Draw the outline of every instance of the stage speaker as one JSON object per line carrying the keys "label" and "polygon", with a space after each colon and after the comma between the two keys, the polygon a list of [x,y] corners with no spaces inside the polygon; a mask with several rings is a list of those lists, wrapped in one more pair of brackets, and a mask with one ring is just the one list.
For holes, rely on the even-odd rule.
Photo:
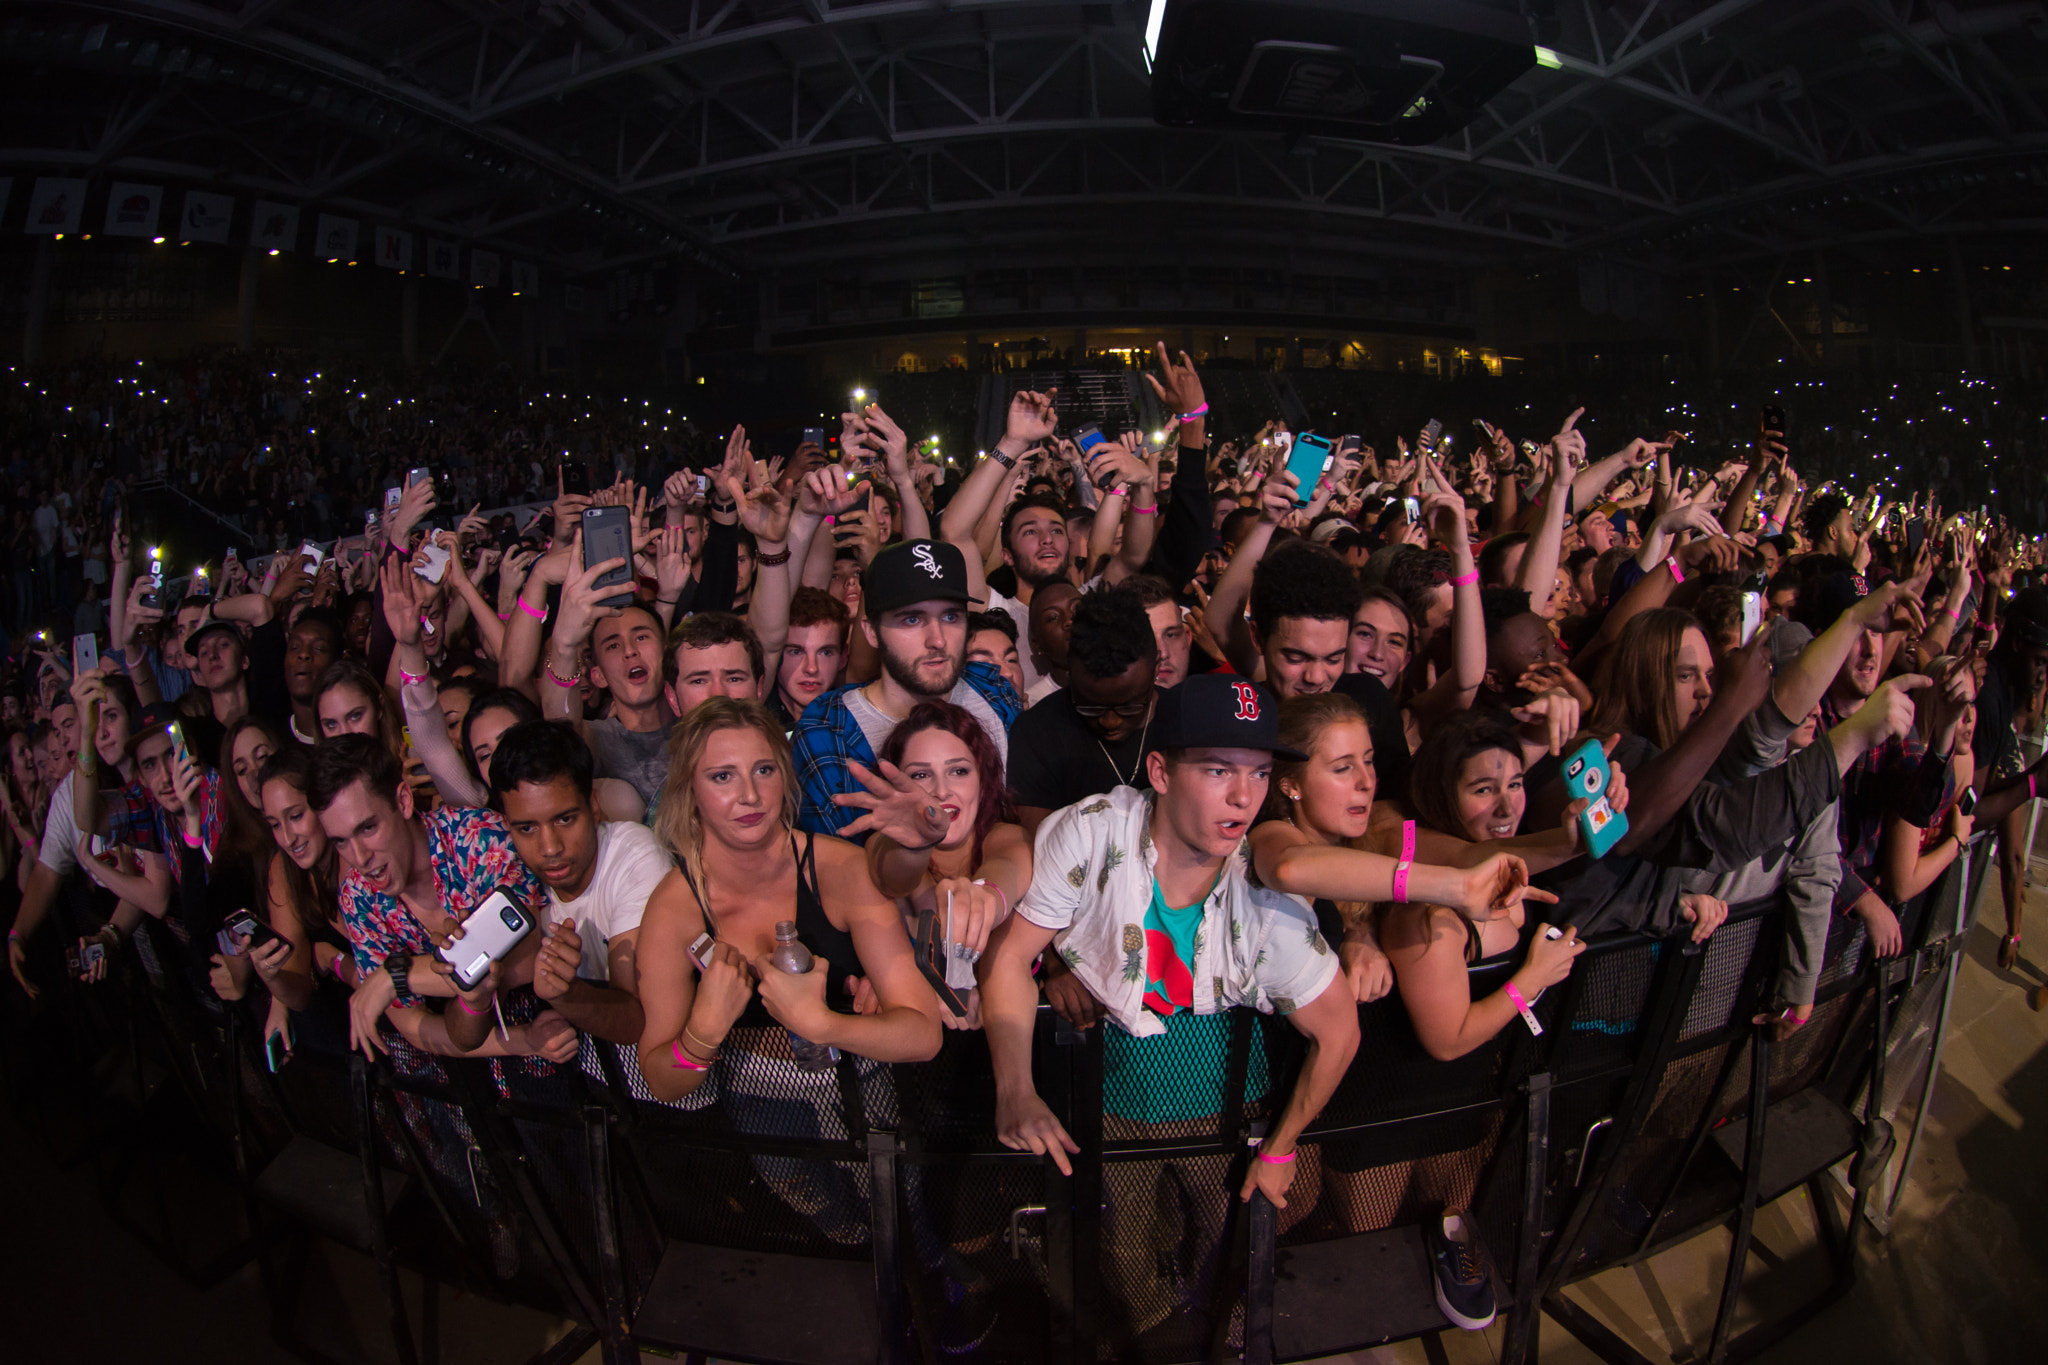
{"label": "stage speaker", "polygon": [[1532,23],[1519,0],[1152,0],[1145,33],[1157,121],[1166,126],[1252,129],[1411,145],[1433,142],[1467,124],[1487,102],[1536,62]]}

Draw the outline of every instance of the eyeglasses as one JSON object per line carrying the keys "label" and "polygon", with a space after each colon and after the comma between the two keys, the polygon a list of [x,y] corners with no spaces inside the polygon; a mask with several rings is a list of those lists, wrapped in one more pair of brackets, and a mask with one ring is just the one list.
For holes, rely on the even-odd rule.
{"label": "eyeglasses", "polygon": [[1070,703],[1074,712],[1080,717],[1093,719],[1112,713],[1127,719],[1144,718],[1152,704],[1152,698],[1146,697],[1114,707]]}

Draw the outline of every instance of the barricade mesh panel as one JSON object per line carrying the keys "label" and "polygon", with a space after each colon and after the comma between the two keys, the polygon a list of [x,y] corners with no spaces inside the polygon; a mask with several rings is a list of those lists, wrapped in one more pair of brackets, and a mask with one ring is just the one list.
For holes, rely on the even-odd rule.
{"label": "barricade mesh panel", "polygon": [[[1050,1356],[1053,1325],[1055,1297],[1049,1287],[1048,1246],[1044,1163],[1034,1160],[965,1160],[907,1160],[900,1165],[905,1203],[903,1237],[914,1307],[941,1358],[971,1358],[994,1365],[1034,1365]],[[1014,1248],[1009,1235],[1013,1225],[1018,1235]]]}
{"label": "barricade mesh panel", "polygon": [[1773,1042],[1771,1053],[1771,1097],[1773,1102],[1813,1085],[1821,1079],[1844,1037],[1844,1031],[1853,1013],[1849,1006],[1850,996],[1840,996],[1817,1002],[1812,1017],[1786,1040]]}
{"label": "barricade mesh panel", "polygon": [[1672,1186],[1697,1127],[1709,1105],[1726,1058],[1726,1047],[1714,1047],[1675,1060],[1666,1070],[1642,1131],[1622,1150],[1619,1178],[1603,1207],[1595,1210],[1574,1274],[1584,1274],[1632,1252]]}
{"label": "barricade mesh panel", "polygon": [[1867,941],[1861,918],[1851,915],[1838,915],[1831,921],[1826,942],[1824,965],[1819,978],[1818,989],[1821,998],[1851,988],[1862,971]]}
{"label": "barricade mesh panel", "polygon": [[1108,1157],[1104,1163],[1097,1359],[1134,1362],[1199,1360],[1205,1358],[1220,1321],[1225,1327],[1229,1349],[1242,1348],[1241,1275],[1232,1284],[1223,1273],[1229,1257],[1226,1230],[1240,1206],[1230,1185],[1234,1154],[1220,1153],[1160,1161]]}
{"label": "barricade mesh panel", "polygon": [[[1574,965],[1572,978],[1565,989],[1547,992],[1537,1011],[1552,1032],[1550,1062],[1552,1073],[1562,1078],[1584,1074],[1610,1066],[1626,1064],[1634,1055],[1638,1044],[1637,1033],[1654,981],[1662,945],[1632,937],[1616,943],[1589,947]],[[1568,1017],[1562,1005],[1544,1008],[1554,998],[1571,1000]]]}
{"label": "barricade mesh panel", "polygon": [[[1746,1003],[1745,986],[1753,957],[1759,947],[1761,930],[1767,923],[1775,935],[1781,922],[1776,916],[1725,922],[1704,945],[1705,961],[1680,1031],[1680,1040],[1689,1041],[1729,1027],[1739,1004]],[[1765,951],[1776,953],[1775,941]]]}

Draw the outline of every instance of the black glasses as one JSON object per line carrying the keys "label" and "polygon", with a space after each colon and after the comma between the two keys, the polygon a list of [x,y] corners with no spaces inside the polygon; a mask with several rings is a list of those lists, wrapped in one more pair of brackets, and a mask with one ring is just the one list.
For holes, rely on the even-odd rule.
{"label": "black glasses", "polygon": [[1098,718],[1113,712],[1120,717],[1132,719],[1145,717],[1153,701],[1149,696],[1114,707],[1081,704],[1077,702],[1070,703],[1075,714],[1084,718]]}

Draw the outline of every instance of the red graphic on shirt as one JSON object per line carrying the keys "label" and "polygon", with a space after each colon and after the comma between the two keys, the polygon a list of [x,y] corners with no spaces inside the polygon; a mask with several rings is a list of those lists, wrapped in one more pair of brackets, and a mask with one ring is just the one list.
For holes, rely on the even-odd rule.
{"label": "red graphic on shirt", "polygon": [[1179,1010],[1192,1008],[1192,975],[1188,964],[1180,959],[1170,935],[1160,930],[1148,928],[1143,932],[1146,942],[1145,988],[1142,1004],[1160,1015],[1170,1015]]}
{"label": "red graphic on shirt", "polygon": [[1256,689],[1252,684],[1240,682],[1232,685],[1239,701],[1235,718],[1242,721],[1256,721],[1259,717],[1258,694]]}

